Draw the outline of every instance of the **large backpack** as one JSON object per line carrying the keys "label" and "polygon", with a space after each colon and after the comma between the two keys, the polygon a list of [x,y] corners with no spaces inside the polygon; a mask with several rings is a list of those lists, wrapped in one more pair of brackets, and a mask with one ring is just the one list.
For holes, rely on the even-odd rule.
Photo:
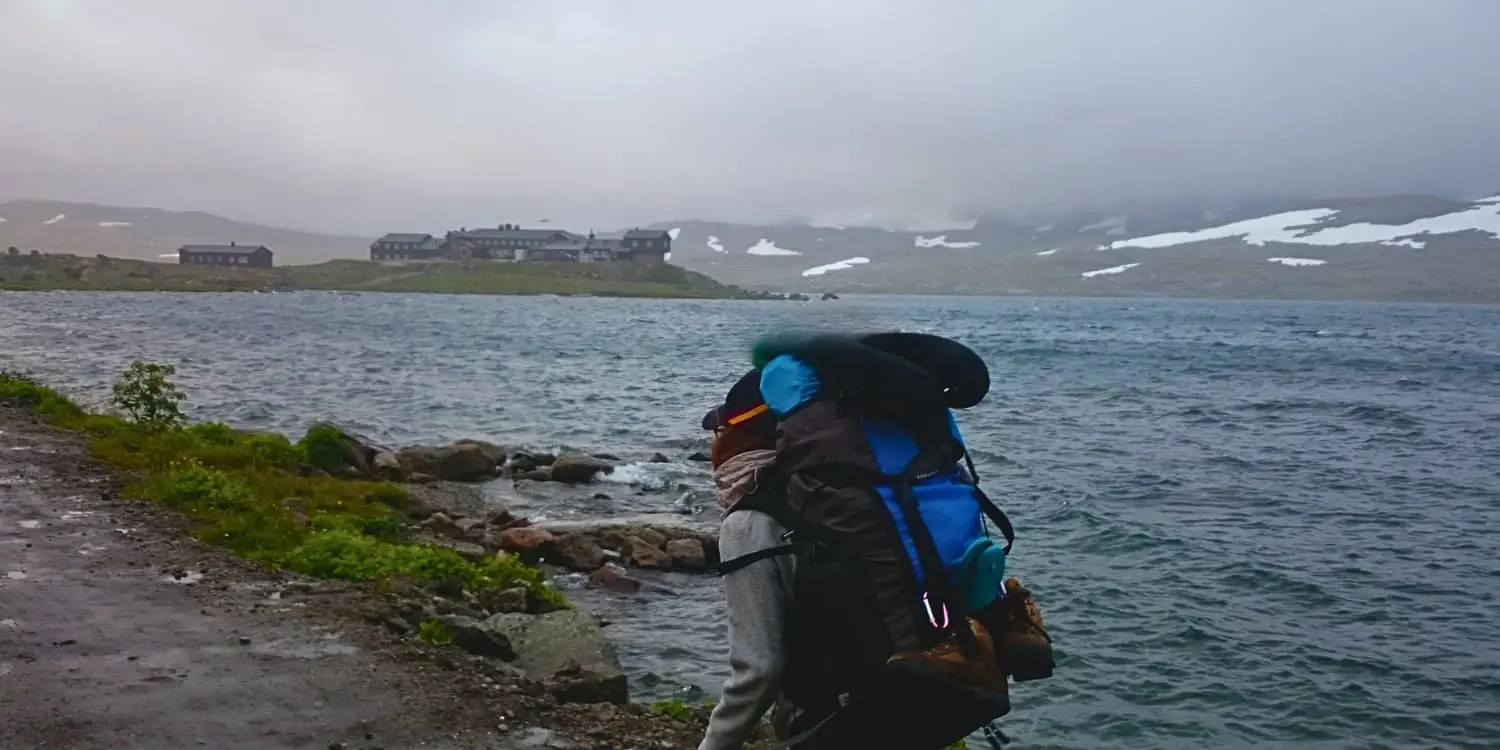
{"label": "large backpack", "polygon": [[968,408],[982,401],[990,383],[987,368],[977,354],[949,339],[919,334],[878,334],[862,336],[816,335],[758,344],[762,395],[778,421],[776,487],[784,492],[759,492],[735,508],[769,513],[788,529],[787,544],[722,562],[718,570],[725,576],[772,555],[796,554],[796,585],[787,620],[783,690],[799,711],[788,747],[801,749],[883,747],[918,750],[943,748],[981,728],[998,745],[991,722],[1009,712],[1010,705],[1000,640],[1010,623],[999,579],[975,579],[974,566],[988,544],[985,519],[994,523],[1006,541],[987,556],[1008,554],[1015,535],[1008,519],[977,487],[977,476],[950,408]]}

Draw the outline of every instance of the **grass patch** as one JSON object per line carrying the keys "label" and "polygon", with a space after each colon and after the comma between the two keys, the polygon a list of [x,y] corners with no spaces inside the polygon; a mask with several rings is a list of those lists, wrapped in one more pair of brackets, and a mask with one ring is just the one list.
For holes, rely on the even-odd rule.
{"label": "grass patch", "polygon": [[[149,416],[139,421],[110,414],[90,413],[60,393],[23,374],[0,371],[0,404],[32,410],[57,426],[88,435],[94,456],[127,472],[127,495],[160,503],[191,518],[193,536],[263,564],[318,578],[376,582],[399,577],[421,581],[460,580],[469,591],[524,586],[535,599],[565,605],[562,593],[547,585],[540,570],[504,553],[472,563],[450,549],[411,542],[412,530],[403,513],[410,500],[405,486],[386,482],[346,480],[308,470],[327,459],[327,436],[314,431],[295,444],[283,436],[237,430],[218,422],[184,426],[153,408],[131,412]],[[167,377],[171,369],[132,365],[137,385],[116,390],[117,400],[139,407],[143,403],[179,403],[180,396],[162,396],[158,390],[176,393]],[[150,385],[138,387],[143,372]]]}

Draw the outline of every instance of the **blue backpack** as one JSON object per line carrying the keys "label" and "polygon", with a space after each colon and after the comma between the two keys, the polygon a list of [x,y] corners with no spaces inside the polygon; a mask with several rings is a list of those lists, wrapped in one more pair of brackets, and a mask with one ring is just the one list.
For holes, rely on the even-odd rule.
{"label": "blue backpack", "polygon": [[[1003,578],[1015,532],[1007,516],[984,495],[951,409],[979,404],[988,389],[988,372],[978,355],[949,339],[921,334],[878,334],[863,336],[814,335],[758,344],[762,396],[778,421],[774,491],[758,492],[735,509],[767,512],[788,529],[786,544],[720,563],[724,576],[774,555],[796,555],[797,578],[785,634],[787,653],[782,689],[798,710],[789,747],[802,749],[858,747],[943,748],[980,729],[998,744],[992,722],[1010,711],[1007,674],[1024,680],[1051,676],[1051,655],[1020,670],[1006,662],[1002,639],[1013,615],[1005,600]],[[994,524],[1005,540],[1002,545],[988,535],[986,521]]]}

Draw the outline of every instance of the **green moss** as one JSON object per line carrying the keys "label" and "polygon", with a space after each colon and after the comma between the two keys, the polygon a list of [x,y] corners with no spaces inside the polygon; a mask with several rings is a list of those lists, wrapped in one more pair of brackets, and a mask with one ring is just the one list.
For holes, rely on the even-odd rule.
{"label": "green moss", "polygon": [[691,708],[685,701],[676,698],[653,702],[649,707],[650,712],[661,714],[677,720],[685,722],[689,719]]}
{"label": "green moss", "polygon": [[319,474],[307,476],[299,469],[327,444],[314,434],[294,444],[283,436],[241,431],[220,423],[165,428],[160,420],[137,422],[110,415],[88,413],[59,393],[22,374],[0,373],[0,403],[32,409],[61,427],[87,434],[95,456],[128,472],[127,495],[164,504],[192,520],[192,535],[264,564],[320,578],[375,582],[395,578],[432,581],[458,579],[470,590],[524,586],[534,599],[565,606],[561,592],[547,585],[540,570],[506,554],[492,556],[475,563],[446,548],[414,542],[403,512],[411,500],[404,486],[387,482],[352,481]]}

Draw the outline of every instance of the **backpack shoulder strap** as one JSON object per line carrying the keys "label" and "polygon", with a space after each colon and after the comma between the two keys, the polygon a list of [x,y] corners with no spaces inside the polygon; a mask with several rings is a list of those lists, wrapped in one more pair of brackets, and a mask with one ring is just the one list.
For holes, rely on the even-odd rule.
{"label": "backpack shoulder strap", "polygon": [[[783,541],[788,541],[798,525],[798,519],[782,497],[770,492],[759,492],[746,497],[730,510],[730,514],[743,511],[760,511],[770,516],[788,530],[783,536]],[[751,552],[729,560],[721,561],[716,567],[716,572],[721,576],[730,574],[762,560],[784,555],[796,553],[800,548],[798,544],[788,543]]]}

